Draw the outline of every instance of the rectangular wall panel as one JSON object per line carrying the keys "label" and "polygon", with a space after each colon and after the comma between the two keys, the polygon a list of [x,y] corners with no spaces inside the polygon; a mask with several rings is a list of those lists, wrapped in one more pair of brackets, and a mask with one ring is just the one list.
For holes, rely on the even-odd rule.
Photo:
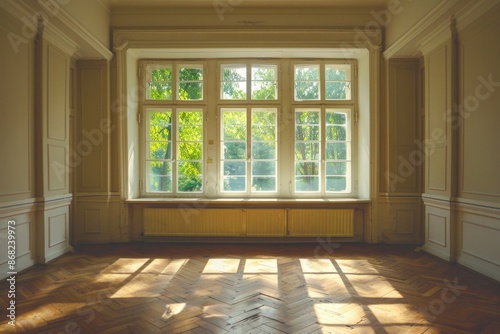
{"label": "rectangular wall panel", "polygon": [[48,93],[47,94],[47,116],[46,120],[47,124],[47,137],[54,140],[65,141],[68,139],[67,130],[68,122],[67,124],[68,92],[68,78],[69,74],[68,57],[60,51],[49,45],[47,53],[47,76],[46,81]]}
{"label": "rectangular wall panel", "polygon": [[53,247],[60,244],[68,242],[67,235],[68,217],[67,213],[62,213],[55,216],[48,217],[48,242],[49,248]]}
{"label": "rectangular wall panel", "polygon": [[101,233],[101,211],[98,207],[97,209],[88,209],[84,210],[84,219],[85,233],[88,234],[97,234]]}
{"label": "rectangular wall panel", "polygon": [[439,245],[445,247],[447,246],[447,217],[437,215],[432,213],[427,213],[427,223],[428,241]]}

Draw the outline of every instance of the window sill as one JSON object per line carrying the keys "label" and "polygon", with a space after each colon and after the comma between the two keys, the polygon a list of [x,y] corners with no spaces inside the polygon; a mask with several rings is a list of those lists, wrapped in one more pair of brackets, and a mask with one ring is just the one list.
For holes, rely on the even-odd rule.
{"label": "window sill", "polygon": [[194,208],[223,207],[254,207],[277,208],[299,207],[306,208],[312,208],[338,206],[355,206],[359,204],[371,204],[371,199],[343,198],[319,199],[291,199],[269,198],[219,198],[215,199],[199,198],[136,198],[126,200],[125,203],[132,205],[150,205],[166,207],[174,207],[185,206]]}

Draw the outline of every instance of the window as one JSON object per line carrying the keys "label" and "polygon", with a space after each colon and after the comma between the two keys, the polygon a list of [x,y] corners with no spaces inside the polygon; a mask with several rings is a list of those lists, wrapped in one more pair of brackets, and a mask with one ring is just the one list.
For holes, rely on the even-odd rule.
{"label": "window", "polygon": [[141,128],[143,167],[141,177],[144,186],[141,191],[142,196],[229,197],[269,197],[306,198],[355,196],[356,154],[356,100],[354,66],[356,61],[323,59],[306,61],[292,59],[240,60],[207,59],[202,61],[141,61],[142,81],[145,91],[139,108],[145,119]]}
{"label": "window", "polygon": [[277,189],[277,108],[221,108],[222,117],[221,136],[221,165],[222,175],[221,180],[223,192],[244,193],[275,193]]}
{"label": "window", "polygon": [[221,73],[220,84],[221,100],[250,100],[254,101],[263,100],[278,100],[278,66],[275,64],[266,64],[221,64],[220,73]]}
{"label": "window", "polygon": [[[192,63],[173,63],[148,63],[144,64],[146,93],[143,105],[145,109],[146,118],[145,125],[145,164],[144,169],[146,189],[145,193],[168,194],[174,195],[181,194],[202,194],[203,190],[204,111],[203,107],[197,107],[186,106],[204,100],[204,64]],[[179,108],[178,104],[187,104]]]}
{"label": "window", "polygon": [[201,193],[203,182],[203,111],[199,109],[147,109],[147,139],[146,143],[147,149],[146,167],[147,183],[147,192],[180,193]]}
{"label": "window", "polygon": [[311,63],[294,65],[294,101],[302,105],[294,107],[294,153],[295,157],[294,166],[294,193],[299,194],[315,193],[325,195],[339,193],[350,193],[352,180],[351,119],[352,108],[351,69],[351,64],[339,64],[324,61]]}
{"label": "window", "polygon": [[[203,100],[203,64],[179,64],[173,63],[171,64],[148,64],[145,66],[146,70],[146,100],[151,101],[171,101],[175,95],[176,100],[187,101],[194,101]],[[172,84],[176,81],[176,85]]]}
{"label": "window", "polygon": [[301,108],[295,108],[295,192],[302,193],[321,193],[323,188],[325,193],[350,192],[350,185],[351,171],[350,164],[351,160],[350,139],[350,109]]}

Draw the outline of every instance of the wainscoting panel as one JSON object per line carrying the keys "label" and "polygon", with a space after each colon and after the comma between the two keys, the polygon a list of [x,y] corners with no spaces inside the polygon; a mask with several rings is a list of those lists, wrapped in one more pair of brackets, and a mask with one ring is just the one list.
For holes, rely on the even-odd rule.
{"label": "wainscoting panel", "polygon": [[449,203],[424,199],[425,207],[425,243],[423,248],[430,253],[449,261],[453,259],[453,247],[451,243],[455,242],[451,222],[451,212]]}
{"label": "wainscoting panel", "polygon": [[500,281],[500,242],[500,209],[494,209],[462,204],[458,206],[457,220],[458,218],[458,247],[457,262],[486,275]]}

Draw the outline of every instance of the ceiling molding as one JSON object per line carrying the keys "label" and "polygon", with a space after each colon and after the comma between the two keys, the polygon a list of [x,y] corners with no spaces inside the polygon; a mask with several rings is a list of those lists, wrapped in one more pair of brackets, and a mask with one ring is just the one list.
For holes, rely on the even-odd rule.
{"label": "ceiling molding", "polygon": [[420,51],[417,44],[418,40],[422,38],[422,36],[434,26],[440,24],[440,19],[444,16],[448,15],[451,16],[450,12],[453,7],[463,0],[448,0],[446,1],[442,1],[427,14],[426,16],[410,29],[388,48],[383,53],[384,58],[388,59],[394,57],[414,57],[418,55]]}
{"label": "ceiling molding", "polygon": [[332,29],[303,29],[298,28],[280,29],[263,28],[259,29],[206,29],[199,28],[195,29],[115,29],[113,33],[113,45],[117,48],[126,43],[128,47],[140,49],[145,48],[204,48],[209,47],[216,48],[220,47],[247,48],[305,47],[314,48],[337,48],[341,50],[367,48],[371,50],[380,48],[382,37],[382,30],[374,31],[369,34],[364,34],[352,28]]}
{"label": "ceiling molding", "polygon": [[84,42],[97,52],[103,58],[107,60],[111,60],[113,56],[113,53],[93,35],[71,16],[66,11],[61,8],[57,16],[58,20],[68,28]]}
{"label": "ceiling molding", "polygon": [[421,46],[426,43],[426,35],[437,35],[448,29],[450,24],[450,20],[455,19],[457,30],[461,30],[476,20],[495,6],[500,4],[500,0],[477,0],[473,1],[465,0],[450,0],[441,2],[419,22],[409,30],[383,53],[385,59],[396,57],[418,57],[421,53]]}

